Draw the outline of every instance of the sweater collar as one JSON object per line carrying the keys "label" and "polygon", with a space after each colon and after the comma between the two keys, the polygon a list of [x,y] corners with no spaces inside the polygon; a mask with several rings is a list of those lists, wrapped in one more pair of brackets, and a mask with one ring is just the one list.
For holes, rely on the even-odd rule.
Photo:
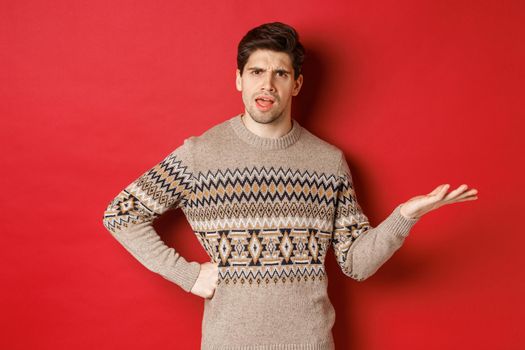
{"label": "sweater collar", "polygon": [[239,138],[245,142],[254,146],[260,149],[268,150],[279,149],[283,149],[288,147],[295,143],[300,137],[302,127],[300,125],[296,120],[292,118],[292,129],[286,134],[278,138],[262,137],[254,133],[247,128],[241,118],[243,114],[239,114],[229,120],[231,126]]}

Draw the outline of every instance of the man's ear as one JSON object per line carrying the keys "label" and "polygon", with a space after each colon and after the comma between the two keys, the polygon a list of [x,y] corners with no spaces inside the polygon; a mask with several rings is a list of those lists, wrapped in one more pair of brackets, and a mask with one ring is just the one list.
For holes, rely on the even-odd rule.
{"label": "man's ear", "polygon": [[298,95],[300,90],[302,86],[303,80],[303,76],[301,73],[295,81],[294,84],[294,88],[292,94],[292,96],[296,96]]}
{"label": "man's ear", "polygon": [[236,88],[238,91],[242,91],[242,80],[241,76],[240,71],[238,68],[236,71]]}

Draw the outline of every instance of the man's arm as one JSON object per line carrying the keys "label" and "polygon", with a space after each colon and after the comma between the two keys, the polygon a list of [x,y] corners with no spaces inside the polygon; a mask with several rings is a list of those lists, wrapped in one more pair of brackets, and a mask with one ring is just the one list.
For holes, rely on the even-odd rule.
{"label": "man's arm", "polygon": [[188,292],[193,288],[200,271],[200,264],[196,262],[189,262],[172,248],[165,244],[152,226],[154,220],[168,210],[184,207],[193,189],[193,180],[190,169],[191,156],[187,139],[184,144],[180,146],[154,167],[149,170],[119,193],[109,204],[103,216],[103,224],[113,236],[130,253],[147,268],[176,284]]}
{"label": "man's arm", "polygon": [[337,261],[344,274],[356,280],[361,281],[371,276],[378,270],[380,266],[390,258],[396,250],[400,248],[413,225],[417,222],[420,218],[408,218],[400,214],[401,205],[397,206],[388,217],[375,228],[371,226],[368,219],[363,212],[357,200],[352,181],[350,170],[342,153],[338,172],[339,184],[337,195],[337,204],[334,222],[334,229],[332,243]]}

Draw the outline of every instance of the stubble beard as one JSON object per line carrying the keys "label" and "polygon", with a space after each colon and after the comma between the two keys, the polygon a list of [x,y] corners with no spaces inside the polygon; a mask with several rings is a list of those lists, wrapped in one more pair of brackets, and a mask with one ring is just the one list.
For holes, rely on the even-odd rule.
{"label": "stubble beard", "polygon": [[264,112],[257,109],[256,105],[250,104],[246,110],[251,119],[258,123],[263,124],[269,124],[274,122],[284,117],[285,110],[272,109],[268,111]]}

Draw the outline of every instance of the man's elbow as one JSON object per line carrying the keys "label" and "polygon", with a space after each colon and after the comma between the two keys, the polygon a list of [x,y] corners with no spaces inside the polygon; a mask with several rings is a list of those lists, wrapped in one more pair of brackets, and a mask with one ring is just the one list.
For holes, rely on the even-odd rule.
{"label": "man's elbow", "polygon": [[353,272],[348,275],[348,276],[353,279],[359,282],[361,282],[369,278],[373,273],[371,274],[355,272]]}
{"label": "man's elbow", "polygon": [[111,202],[104,211],[102,217],[102,223],[105,228],[112,233],[116,232],[115,231],[115,214],[113,209],[112,211],[112,207]]}
{"label": "man's elbow", "polygon": [[379,267],[365,266],[361,267],[358,265],[354,265],[352,269],[346,273],[346,275],[355,280],[360,282],[365,280],[375,274]]}
{"label": "man's elbow", "polygon": [[110,227],[107,220],[105,216],[102,219],[102,225],[107,229],[105,230],[111,231]]}

